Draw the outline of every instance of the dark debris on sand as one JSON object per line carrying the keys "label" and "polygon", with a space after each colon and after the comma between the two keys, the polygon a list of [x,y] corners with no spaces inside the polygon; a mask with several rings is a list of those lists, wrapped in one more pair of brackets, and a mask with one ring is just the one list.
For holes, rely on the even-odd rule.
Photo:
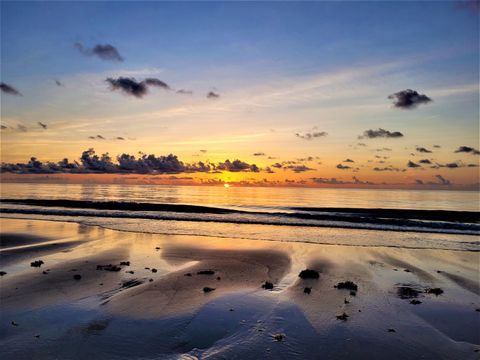
{"label": "dark debris on sand", "polygon": [[343,314],[339,315],[336,316],[336,317],[338,320],[347,321],[347,320],[349,316],[350,315],[348,315],[344,312]]}
{"label": "dark debris on sand", "polygon": [[191,273],[187,273],[183,275],[186,276],[190,277],[193,275]]}
{"label": "dark debris on sand", "polygon": [[152,273],[156,273],[157,271],[157,269],[156,268],[152,268],[151,271]]}
{"label": "dark debris on sand", "polygon": [[394,333],[397,331],[395,329],[391,328],[390,328],[386,331],[389,332]]}
{"label": "dark debris on sand", "polygon": [[204,294],[205,293],[211,292],[215,290],[215,288],[205,287],[203,289]]}
{"label": "dark debris on sand", "polygon": [[412,287],[407,285],[402,285],[404,286],[399,286],[397,289],[397,295],[402,299],[407,299],[416,298],[419,296],[420,292],[420,291]]}
{"label": "dark debris on sand", "polygon": [[97,265],[96,269],[99,270],[103,270],[107,271],[116,272],[120,271],[122,269],[120,267],[116,265],[109,264],[107,265]]}
{"label": "dark debris on sand", "polygon": [[8,273],[4,271],[0,271],[0,276],[3,276],[7,274]]}
{"label": "dark debris on sand", "polygon": [[313,288],[309,287],[305,287],[303,292],[306,294],[310,294],[311,293],[311,289]]}
{"label": "dark debris on sand", "polygon": [[76,274],[72,277],[76,280],[79,280],[83,277],[81,275],[77,274]]}
{"label": "dark debris on sand", "polygon": [[414,299],[410,301],[410,304],[417,305],[421,304],[422,302],[418,300]]}
{"label": "dark debris on sand", "polygon": [[426,293],[431,294],[433,294],[437,296],[442,294],[444,291],[440,288],[427,288],[426,291]]}
{"label": "dark debris on sand", "polygon": [[120,262],[120,265],[123,266],[130,266],[130,261],[124,261]]}
{"label": "dark debris on sand", "polygon": [[280,342],[284,340],[285,340],[285,334],[284,334],[278,333],[280,334],[276,334],[272,335],[273,339],[276,341]]}
{"label": "dark debris on sand", "polygon": [[265,281],[264,285],[263,283],[261,287],[267,290],[269,290],[273,289],[274,285],[273,287],[273,283],[266,281]]}
{"label": "dark debris on sand", "polygon": [[31,267],[41,267],[42,264],[43,266],[44,262],[41,260],[37,260],[30,263]]}
{"label": "dark debris on sand", "polygon": [[345,289],[353,291],[357,291],[358,289],[358,285],[351,281],[346,281],[344,282],[340,282],[336,285],[334,287],[338,289]]}
{"label": "dark debris on sand", "polygon": [[124,281],[122,283],[122,288],[130,288],[136,286],[141,285],[143,282],[137,279],[130,279],[132,280]]}
{"label": "dark debris on sand", "polygon": [[319,272],[315,270],[309,269],[304,269],[306,270],[302,270],[299,274],[299,277],[303,279],[318,279],[319,277]]}
{"label": "dark debris on sand", "polygon": [[211,270],[200,270],[202,271],[198,271],[197,274],[200,275],[214,275],[215,273],[215,271]]}

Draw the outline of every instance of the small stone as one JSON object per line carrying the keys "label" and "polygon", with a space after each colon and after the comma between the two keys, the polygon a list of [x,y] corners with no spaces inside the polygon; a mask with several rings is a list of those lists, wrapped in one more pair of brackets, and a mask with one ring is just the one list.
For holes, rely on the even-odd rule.
{"label": "small stone", "polygon": [[310,287],[305,287],[304,290],[305,295],[306,294],[310,294],[311,293],[311,289],[313,288]]}
{"label": "small stone", "polygon": [[441,295],[444,291],[440,288],[428,288],[426,291],[426,293],[431,294],[435,294],[436,296]]}
{"label": "small stone", "polygon": [[76,274],[72,277],[76,280],[79,280],[83,277],[81,275],[77,274]]}
{"label": "small stone", "polygon": [[211,292],[215,290],[215,288],[205,287],[203,289],[204,294],[205,293]]}
{"label": "small stone", "polygon": [[130,261],[124,261],[120,262],[120,265],[126,266],[130,266]]}
{"label": "small stone", "polygon": [[31,267],[41,267],[42,264],[43,266],[44,262],[41,260],[38,260],[31,262]]}
{"label": "small stone", "polygon": [[11,325],[14,326],[19,326],[19,324],[14,321],[11,321]]}
{"label": "small stone", "polygon": [[274,334],[273,337],[275,341],[279,341],[280,342],[284,340],[285,339],[285,335],[283,334]]}
{"label": "small stone", "polygon": [[0,271],[0,276],[3,276],[7,274],[8,273],[4,271]]}
{"label": "small stone", "polygon": [[156,273],[157,271],[157,269],[153,268],[151,269],[152,273]]}
{"label": "small stone", "polygon": [[348,316],[345,312],[341,315],[337,315],[336,317],[338,320],[347,321],[347,320],[349,316],[349,314]]}
{"label": "small stone", "polygon": [[386,331],[393,333],[397,331],[396,330],[392,328],[390,328]]}
{"label": "small stone", "polygon": [[422,303],[421,301],[414,299],[410,301],[410,304],[417,305]]}

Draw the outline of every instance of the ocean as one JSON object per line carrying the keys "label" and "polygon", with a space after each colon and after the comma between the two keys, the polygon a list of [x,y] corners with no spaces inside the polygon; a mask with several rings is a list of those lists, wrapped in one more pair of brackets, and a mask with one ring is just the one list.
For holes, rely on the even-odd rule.
{"label": "ocean", "polygon": [[434,191],[347,189],[241,187],[129,185],[63,184],[1,184],[1,217],[64,221],[99,226],[115,230],[173,235],[193,235],[262,240],[360,246],[379,246],[480,251],[479,193],[460,191]]}

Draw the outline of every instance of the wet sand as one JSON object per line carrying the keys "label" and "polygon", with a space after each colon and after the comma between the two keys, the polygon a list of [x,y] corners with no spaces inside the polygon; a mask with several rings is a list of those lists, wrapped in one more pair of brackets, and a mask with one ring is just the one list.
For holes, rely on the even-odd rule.
{"label": "wet sand", "polygon": [[[6,272],[0,279],[0,345],[5,359],[85,359],[171,359],[256,359],[261,358],[284,359],[478,359],[480,346],[479,252],[326,245],[191,236],[147,234],[115,231],[72,223],[26,220],[1,219],[0,271]],[[307,268],[318,271],[319,279],[300,279],[299,272]],[[336,288],[337,283],[349,280],[359,287],[356,291]],[[426,291],[440,287],[444,292],[438,296]],[[43,260],[41,267],[31,267],[31,261]],[[261,288],[266,281],[272,283],[273,289]],[[405,288],[416,290],[402,293]]]}

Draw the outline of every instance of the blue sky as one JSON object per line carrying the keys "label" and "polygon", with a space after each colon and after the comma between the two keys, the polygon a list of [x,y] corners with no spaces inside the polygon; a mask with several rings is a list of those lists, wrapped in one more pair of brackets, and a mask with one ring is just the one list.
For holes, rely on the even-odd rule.
{"label": "blue sky", "polygon": [[[92,132],[135,139],[120,146],[130,151],[174,152],[186,157],[193,156],[202,142],[211,149],[210,157],[246,157],[266,146],[281,157],[339,153],[348,157],[357,136],[367,129],[382,127],[409,133],[398,147],[399,159],[404,162],[415,145],[440,141],[449,147],[478,144],[478,101],[479,21],[478,12],[462,8],[453,1],[415,2],[366,2],[102,2],[1,2],[2,82],[13,85],[22,93],[22,97],[2,96],[2,122],[13,128],[18,123],[32,128],[39,121],[49,124],[50,133],[43,133],[41,142],[35,129],[24,135],[14,132],[2,135],[2,158],[19,161],[34,151],[37,156],[51,161],[52,151],[71,157],[78,156],[80,149],[90,147],[116,154],[119,148],[117,143],[90,144],[86,139]],[[181,97],[156,92],[143,99],[134,99],[108,90],[103,80],[109,76],[158,77],[173,87],[194,90],[194,96]],[[388,95],[410,87],[432,97],[435,102],[410,110],[392,109]],[[77,42],[91,48],[97,44],[113,44],[124,58],[124,63],[83,56],[72,45]],[[293,135],[297,132],[308,132],[313,128],[328,131],[329,137],[321,142],[302,142]],[[475,182],[475,169],[459,170],[463,182]],[[218,92],[221,97],[215,102],[204,99],[208,91]],[[450,152],[441,155],[446,162],[459,160]],[[54,79],[60,80],[65,86],[55,87]],[[337,170],[325,170],[331,175]]]}

